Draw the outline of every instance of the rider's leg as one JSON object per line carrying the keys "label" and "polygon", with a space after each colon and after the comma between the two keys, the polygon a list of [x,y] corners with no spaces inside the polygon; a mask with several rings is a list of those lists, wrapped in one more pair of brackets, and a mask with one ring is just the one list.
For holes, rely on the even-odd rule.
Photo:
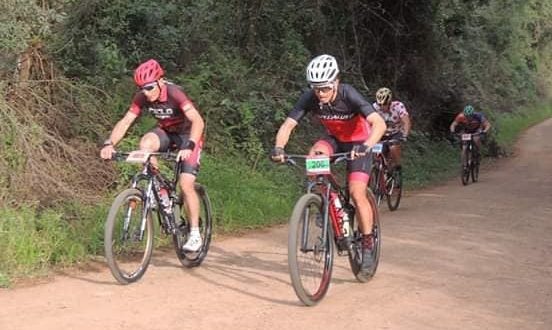
{"label": "rider's leg", "polygon": [[[161,141],[159,136],[153,132],[147,132],[141,139],[139,145],[139,149],[145,151],[152,152],[156,152],[160,149],[161,145]],[[158,168],[158,163],[156,157],[152,157],[151,159],[152,165],[156,168]]]}
{"label": "rider's leg", "polygon": [[389,167],[392,171],[396,168],[400,166],[401,162],[401,147],[398,143],[394,145],[390,146],[389,150],[390,158],[390,162]]}
{"label": "rider's leg", "polygon": [[357,213],[356,214],[362,235],[362,258],[361,271],[370,271],[374,263],[374,256],[373,215],[372,205],[370,203],[367,196],[367,188],[369,176],[367,173],[361,172],[352,172],[349,177],[349,188],[351,197],[355,205]]}
{"label": "rider's leg", "polygon": [[475,149],[474,148],[474,152],[476,159],[475,158],[476,163],[479,163],[480,159],[481,141],[480,137],[478,136],[474,136],[473,140]]}
{"label": "rider's leg", "polygon": [[349,183],[349,189],[351,197],[355,205],[357,213],[356,216],[359,221],[359,225],[362,233],[366,235],[371,234],[372,230],[373,222],[373,216],[372,209],[366,194],[367,192],[367,180],[368,176],[364,173],[358,172],[353,172],[351,175],[351,179]]}
{"label": "rider's leg", "polygon": [[179,183],[183,197],[183,201],[182,205],[186,206],[186,210],[190,224],[190,234],[186,243],[184,244],[183,249],[187,251],[196,251],[200,249],[203,243],[200,233],[199,223],[200,211],[200,201],[195,189],[195,183],[199,165],[199,160],[202,147],[202,143],[201,142],[197,144],[190,157],[185,160],[181,163],[181,173],[179,177]]}

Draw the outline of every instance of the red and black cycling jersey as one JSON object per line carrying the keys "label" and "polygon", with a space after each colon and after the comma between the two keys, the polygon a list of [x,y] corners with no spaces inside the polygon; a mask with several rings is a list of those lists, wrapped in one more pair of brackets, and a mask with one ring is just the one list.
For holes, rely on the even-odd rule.
{"label": "red and black cycling jersey", "polygon": [[312,89],[303,93],[288,116],[298,122],[307,112],[311,112],[319,119],[326,129],[329,135],[336,138],[339,142],[358,142],[367,140],[371,133],[371,125],[366,121],[366,117],[375,111],[371,104],[353,87],[348,84],[339,84],[335,100],[327,104],[320,103],[319,100]]}
{"label": "red and black cycling jersey", "polygon": [[463,112],[461,112],[455,117],[454,122],[456,122],[459,129],[468,133],[474,133],[481,129],[487,120],[483,114],[479,112],[474,112],[472,116],[465,116]]}
{"label": "red and black cycling jersey", "polygon": [[191,128],[191,123],[184,113],[184,108],[192,102],[182,90],[180,87],[171,83],[165,83],[165,86],[161,90],[158,100],[150,103],[142,92],[137,92],[134,97],[130,109],[131,112],[139,116],[141,115],[143,110],[145,110],[153,115],[157,119],[160,128],[171,131],[173,129],[178,128],[178,133],[188,134]]}

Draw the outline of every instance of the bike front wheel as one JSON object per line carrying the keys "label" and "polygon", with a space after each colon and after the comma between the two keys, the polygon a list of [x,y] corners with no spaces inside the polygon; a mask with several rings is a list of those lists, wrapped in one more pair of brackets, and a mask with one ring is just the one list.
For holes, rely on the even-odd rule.
{"label": "bike front wheel", "polygon": [[462,164],[461,171],[461,181],[463,185],[467,185],[469,183],[470,175],[469,154],[468,148],[465,144],[462,148],[461,155],[461,166]]}
{"label": "bike front wheel", "polygon": [[[187,240],[190,232],[190,223],[186,214],[188,213],[184,209],[187,205],[180,203],[175,209],[175,219],[179,219],[176,223],[178,229],[173,236],[173,242],[177,256],[182,265],[186,267],[195,267],[200,265],[207,255],[210,245],[212,234],[212,214],[211,203],[205,187],[199,184],[195,184],[195,190],[198,196],[200,204],[199,213],[199,228],[202,239],[202,246],[197,252],[183,251],[182,247]],[[181,202],[183,200],[181,195],[180,200]]]}
{"label": "bike front wheel", "polygon": [[471,174],[472,182],[476,182],[478,181],[479,173],[479,168],[481,156],[479,155],[475,155],[471,158],[473,159],[471,169]]}
{"label": "bike front wheel", "polygon": [[378,206],[380,205],[384,195],[384,190],[383,192],[384,187],[382,185],[383,175],[384,177],[383,172],[379,167],[380,166],[374,166],[371,171],[368,185],[372,192],[375,197]]}
{"label": "bike front wheel", "polygon": [[295,205],[289,224],[288,241],[288,263],[292,285],[298,298],[307,306],[312,306],[318,303],[326,294],[330,284],[333,262],[333,233],[331,227],[326,223],[327,232],[324,238],[324,219],[323,204],[321,196],[310,193],[302,196]]}
{"label": "bike front wheel", "polygon": [[395,169],[391,175],[387,179],[386,185],[387,197],[387,203],[389,210],[394,211],[399,207],[400,202],[402,195],[402,171],[400,167]]}
{"label": "bike front wheel", "polygon": [[150,209],[145,207],[143,193],[137,189],[128,189],[121,192],[115,199],[110,209],[105,226],[104,239],[104,246],[105,256],[109,267],[113,275],[118,282],[122,284],[128,284],[139,280],[145,273],[149,265],[153,249],[153,223]]}
{"label": "bike front wheel", "polygon": [[357,219],[355,218],[353,225],[353,241],[348,256],[351,269],[357,280],[363,283],[369,281],[375,274],[379,263],[381,246],[381,227],[379,219],[379,214],[375,198],[372,192],[367,188],[367,196],[372,210],[373,224],[372,234],[374,237],[374,243],[373,247],[374,261],[372,267],[367,271],[361,269],[362,261],[362,236]]}

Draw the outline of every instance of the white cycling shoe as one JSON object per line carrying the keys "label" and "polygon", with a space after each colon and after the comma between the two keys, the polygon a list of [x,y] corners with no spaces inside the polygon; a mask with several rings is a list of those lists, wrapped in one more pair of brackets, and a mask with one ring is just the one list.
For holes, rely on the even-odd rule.
{"label": "white cycling shoe", "polygon": [[191,252],[197,252],[202,246],[203,241],[200,235],[190,235],[187,241],[183,246],[182,248],[184,251]]}

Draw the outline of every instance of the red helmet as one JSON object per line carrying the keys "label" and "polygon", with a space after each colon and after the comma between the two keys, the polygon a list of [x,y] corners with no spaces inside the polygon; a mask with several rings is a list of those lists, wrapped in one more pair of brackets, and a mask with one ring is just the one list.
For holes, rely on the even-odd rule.
{"label": "red helmet", "polygon": [[137,86],[141,87],[148,83],[156,81],[164,76],[164,71],[156,60],[151,59],[139,65],[136,69],[134,73],[134,80]]}

